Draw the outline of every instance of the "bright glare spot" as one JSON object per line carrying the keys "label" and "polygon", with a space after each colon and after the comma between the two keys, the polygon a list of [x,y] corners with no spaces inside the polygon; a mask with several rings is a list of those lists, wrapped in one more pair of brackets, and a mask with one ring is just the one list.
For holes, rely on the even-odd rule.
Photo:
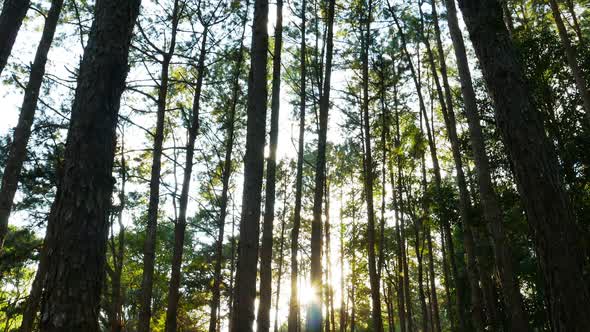
{"label": "bright glare spot", "polygon": [[303,285],[299,291],[299,302],[301,306],[306,306],[312,302],[317,296],[315,292],[313,287],[309,285]]}

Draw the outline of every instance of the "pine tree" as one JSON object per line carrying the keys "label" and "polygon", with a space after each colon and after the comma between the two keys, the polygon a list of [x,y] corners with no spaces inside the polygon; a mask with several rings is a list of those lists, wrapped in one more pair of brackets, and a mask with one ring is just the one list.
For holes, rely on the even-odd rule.
{"label": "pine tree", "polygon": [[41,331],[99,331],[99,300],[103,283],[108,225],[108,214],[113,184],[111,177],[115,150],[115,131],[121,95],[124,89],[128,66],[127,60],[132,32],[139,11],[140,1],[129,1],[124,4],[111,0],[101,0],[96,5],[93,25],[80,67],[65,152],[64,171],[49,218],[41,265],[47,266],[41,303]]}
{"label": "pine tree", "polygon": [[546,284],[552,328],[556,331],[581,331],[590,329],[590,316],[587,311],[590,306],[590,294],[587,286],[581,276],[584,258],[580,233],[572,212],[568,196],[563,186],[555,152],[544,131],[542,120],[525,81],[515,50],[507,30],[502,21],[502,10],[497,0],[460,1],[459,6],[462,11],[477,56],[481,65],[488,90],[494,102],[496,121],[510,156],[518,188],[532,232],[541,269]]}

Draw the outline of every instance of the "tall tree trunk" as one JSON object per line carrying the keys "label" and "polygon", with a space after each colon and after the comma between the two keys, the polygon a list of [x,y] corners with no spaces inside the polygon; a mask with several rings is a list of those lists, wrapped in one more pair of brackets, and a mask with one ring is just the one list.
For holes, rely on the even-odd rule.
{"label": "tall tree trunk", "polygon": [[362,43],[362,60],[362,112],[364,128],[363,132],[365,144],[364,159],[365,164],[364,168],[364,184],[367,214],[367,242],[368,264],[372,304],[372,320],[373,330],[379,332],[383,332],[383,327],[381,314],[380,283],[377,268],[375,248],[376,244],[375,219],[374,202],[373,191],[374,183],[373,160],[372,156],[369,108],[369,51],[371,43],[371,33],[370,28],[372,17],[372,0],[368,0],[366,12],[365,23],[361,33]]}
{"label": "tall tree trunk", "polygon": [[[511,328],[516,331],[526,331],[530,329],[523,306],[518,284],[513,270],[512,257],[510,247],[506,240],[502,214],[496,194],[493,188],[488,157],[486,152],[484,139],[477,109],[477,105],[463,38],[458,23],[457,15],[454,1],[446,0],[448,24],[451,36],[453,42],[465,108],[465,114],[468,122],[470,137],[471,148],[473,152],[478,181],[478,186],[484,217],[491,233],[495,260],[502,286],[502,292]],[[438,16],[433,12],[434,18]]]}
{"label": "tall tree trunk", "polygon": [[[422,227],[424,235],[425,236],[428,248],[429,270],[428,270],[430,278],[426,277],[430,283],[430,290],[431,298],[430,303],[431,315],[430,324],[432,331],[441,332],[441,327],[437,296],[434,278],[434,267],[432,241],[430,231],[430,225],[426,225],[425,227]],[[423,153],[421,157],[422,182],[423,192],[427,194],[426,164],[425,166],[425,154]],[[429,213],[429,206],[430,202],[423,198],[423,211],[425,220],[427,220]],[[420,287],[422,288],[421,276],[422,272],[422,258],[420,256],[419,265],[419,271]],[[418,255],[418,240],[416,240],[416,250]],[[420,121],[421,132],[423,133],[422,121]],[[416,236],[418,239],[418,228],[416,231]],[[428,329],[423,326],[423,330],[425,331]]]}
{"label": "tall tree trunk", "polygon": [[[122,133],[121,138],[121,163],[120,167],[121,185],[119,195],[119,203],[117,219],[118,220],[119,232],[117,238],[118,244],[115,244],[115,239],[113,234],[111,245],[114,269],[111,277],[112,299],[112,311],[109,324],[111,332],[119,332],[123,330],[123,293],[121,280],[123,272],[125,248],[125,227],[123,221],[123,215],[126,205],[126,199],[125,195],[127,176],[127,172],[125,154],[124,136]],[[118,250],[116,249],[118,245]]]}
{"label": "tall tree trunk", "polygon": [[[423,216],[415,216],[414,221],[415,243],[415,248],[418,265],[418,278],[419,294],[422,313],[422,331],[428,331],[429,322],[428,315],[428,311],[425,298],[425,294],[423,282],[423,253],[424,239],[420,240],[420,232],[425,233],[424,221],[428,220],[429,212],[429,204],[426,199],[426,195],[425,194],[422,203]],[[426,173],[425,152],[423,152],[421,158],[422,183],[424,195],[427,191]],[[423,128],[422,121],[420,121],[420,129],[423,134]],[[412,186],[408,186],[408,195]]]}
{"label": "tall tree trunk", "polygon": [[[228,306],[229,310],[228,319],[229,331],[233,330],[232,329],[232,323],[234,298],[235,280],[236,259],[237,255],[237,246],[235,232],[235,228],[236,224],[235,219],[235,212],[233,210],[232,217],[232,221],[231,246],[230,274],[229,289]],[[233,206],[235,210],[235,202]]]}
{"label": "tall tree trunk", "polygon": [[[351,250],[351,300],[351,311],[350,332],[356,332],[356,286],[357,282],[356,265],[356,250]],[[357,235],[356,214],[357,210],[355,205],[352,210],[352,242],[350,243],[357,244]],[[355,199],[354,191],[353,190],[351,200],[352,204],[356,204]],[[351,183],[355,183],[353,181],[354,176],[351,177]]]}
{"label": "tall tree trunk", "polygon": [[[455,178],[459,189],[459,210],[462,222],[464,239],[463,243],[467,256],[467,271],[469,283],[471,291],[471,311],[474,328],[479,331],[485,330],[485,322],[483,318],[483,308],[479,283],[479,274],[477,263],[476,245],[474,241],[475,221],[470,215],[471,203],[463,170],[463,163],[461,157],[458,137],[456,130],[456,124],[451,95],[447,79],[445,87],[447,94],[445,99],[436,68],[434,56],[429,40],[423,35],[424,24],[422,8],[420,3],[419,8],[421,23],[420,31],[422,40],[426,47],[428,60],[444,120],[447,133],[450,142],[455,168],[456,174]],[[446,66],[442,46],[442,42],[438,45],[439,53],[439,62],[441,62],[441,71],[446,72]],[[494,312],[494,308],[493,303],[486,298],[486,308],[488,313]],[[428,127],[428,119],[425,117],[425,120]],[[494,321],[494,316],[490,321]]]}
{"label": "tall tree trunk", "polygon": [[[392,201],[395,212],[395,219],[396,223],[394,232],[397,245],[396,246],[397,270],[395,274],[397,278],[397,292],[398,312],[401,332],[406,332],[406,326],[405,305],[403,283],[404,276],[402,270],[402,249],[401,232],[399,224],[400,212],[400,206],[398,202],[398,196],[401,197],[401,193],[396,186],[396,182],[394,177],[393,162],[393,158],[390,157],[388,166],[390,175],[390,183],[392,191]],[[394,114],[395,118],[396,134],[394,138],[395,145],[395,149],[399,149],[401,144],[400,135],[400,129],[398,103],[398,91],[397,82],[393,85],[394,97]],[[395,158],[398,171],[402,169],[402,160],[400,154]]]}
{"label": "tall tree trunk", "polygon": [[[382,130],[381,131],[381,147],[382,151],[381,168],[381,206],[379,248],[379,253],[377,267],[378,280],[382,280],[382,274],[385,262],[385,220],[386,200],[387,192],[386,185],[388,161],[388,148],[387,139],[389,132],[389,123],[390,119],[386,110],[386,92],[384,72],[384,66],[380,72],[380,91],[381,113]],[[392,329],[393,309],[390,310],[391,298],[388,299],[388,293],[385,286],[388,282],[384,282],[383,285],[384,297],[386,302],[387,316],[389,331]]]}
{"label": "tall tree trunk", "polygon": [[494,102],[496,120],[511,159],[518,188],[534,238],[536,250],[546,284],[552,323],[554,331],[581,331],[590,330],[590,297],[588,287],[581,275],[584,259],[582,240],[566,193],[561,180],[556,154],[544,132],[541,116],[535,108],[534,101],[526,85],[520,65],[507,31],[501,23],[501,9],[497,0],[487,0],[469,1],[460,0],[459,3],[477,55],[481,65],[488,90]]}
{"label": "tall tree trunk", "polygon": [[339,241],[340,249],[340,292],[341,296],[340,309],[339,332],[346,332],[346,318],[347,310],[346,312],[345,294],[344,271],[344,236],[345,231],[343,206],[344,202],[343,201],[342,187],[341,186],[339,219],[340,219]]}
{"label": "tall tree trunk", "polygon": [[[222,177],[222,189],[220,201],[220,211],[218,225],[218,235],[216,243],[214,274],[212,295],[210,308],[209,332],[216,332],[216,327],[219,320],[218,313],[218,309],[220,306],[220,289],[222,278],[223,249],[224,231],[226,222],[229,193],[230,180],[232,173],[232,157],[234,145],[235,129],[235,118],[240,90],[240,80],[244,59],[244,53],[243,48],[246,29],[249,5],[249,0],[245,4],[245,12],[242,24],[242,31],[239,46],[239,51],[232,83],[232,94],[229,112],[226,125],[227,130],[226,135],[225,152]],[[233,270],[231,276],[233,279]],[[229,308],[232,307],[230,302]]]}
{"label": "tall tree trunk", "polygon": [[34,323],[37,316],[38,311],[43,289],[43,281],[45,277],[47,270],[47,262],[41,259],[38,265],[29,295],[26,301],[23,313],[22,322],[20,327],[19,332],[32,332],[34,327]]}
{"label": "tall tree trunk", "polygon": [[169,48],[163,56],[161,64],[161,76],[158,91],[156,132],[155,130],[152,157],[152,162],[150,182],[149,186],[150,190],[146,230],[143,252],[143,270],[140,294],[138,328],[138,332],[149,332],[151,319],[151,306],[153,290],[153,279],[154,275],[158,216],[158,211],[160,195],[160,180],[162,149],[164,137],[164,130],[169,80],[169,67],[175,48],[177,30],[179,18],[179,0],[175,0],[172,16],[172,24],[171,39]]}
{"label": "tall tree trunk", "polygon": [[406,311],[407,324],[409,332],[415,332],[414,326],[412,304],[412,298],[409,283],[409,271],[405,231],[405,220],[403,211],[403,197],[401,189],[401,180],[402,174],[399,174],[398,179],[399,200],[400,212],[400,222],[401,242],[402,250],[401,252],[402,264],[400,268],[402,272],[403,278],[401,287],[403,288]]}
{"label": "tall tree trunk", "polygon": [[[14,131],[12,142],[10,147],[3,174],[0,190],[0,253],[2,250],[4,240],[8,230],[8,222],[22,167],[26,158],[27,146],[29,140],[34,119],[41,86],[45,72],[45,68],[47,60],[47,55],[52,43],[63,5],[63,0],[52,0],[51,5],[46,17],[41,39],[37,48],[33,64],[32,64],[28,83],[25,89],[25,93],[17,126]],[[8,10],[12,7],[16,6],[15,1],[5,1],[3,11],[0,17],[0,31],[4,32],[3,28],[4,10]],[[28,1],[20,0],[25,6],[25,13],[28,6]],[[0,52],[4,52],[1,40],[0,42]]]}
{"label": "tall tree trunk", "polygon": [[395,322],[395,318],[393,300],[394,296],[393,294],[393,290],[390,283],[388,283],[387,286],[387,292],[389,300],[388,312],[389,326],[389,332],[394,332],[396,331]]}
{"label": "tall tree trunk", "polygon": [[[456,123],[451,92],[448,80],[447,71],[436,11],[436,5],[433,1],[433,13],[439,61],[443,78],[444,94],[442,90],[435,64],[434,56],[428,39],[422,35],[427,51],[431,70],[449,139],[451,143],[451,148],[455,166],[457,186],[459,187],[459,208],[464,227],[464,246],[467,252],[467,263],[472,299],[472,314],[477,315],[482,311],[476,308],[481,303],[478,280],[481,280],[485,304],[486,312],[494,330],[497,323],[497,312],[494,295],[490,292],[491,282],[491,272],[486,267],[487,259],[478,248],[476,244],[484,241],[475,241],[478,231],[474,219],[470,216],[471,203],[463,169],[459,141],[456,129]],[[421,21],[423,26],[423,14],[420,6]],[[474,319],[474,323],[478,324],[478,320]],[[483,326],[477,328],[483,329]]]}
{"label": "tall tree trunk", "polygon": [[[463,171],[459,142],[456,129],[456,120],[453,105],[451,90],[449,84],[445,57],[442,42],[435,0],[432,3],[432,15],[434,20],[434,24],[438,54],[445,95],[446,110],[443,107],[443,114],[448,130],[457,171],[457,180],[463,200],[467,203],[467,210],[471,210],[469,194]],[[479,230],[473,219],[469,218],[468,211],[466,211],[467,223],[469,227],[476,244],[474,250],[478,260],[479,273],[486,305],[486,312],[493,330],[499,329],[500,322],[498,316],[495,293],[491,277],[492,273],[492,268],[489,263],[489,255],[486,253],[487,243],[479,237]],[[437,90],[440,90],[440,84],[437,83]],[[520,310],[516,307],[515,310]]]}
{"label": "tall tree trunk", "polygon": [[379,252],[377,266],[377,271],[378,279],[381,280],[383,267],[385,258],[385,223],[386,200],[387,192],[386,188],[388,148],[387,141],[389,121],[388,114],[386,114],[386,93],[384,71],[380,70],[380,92],[381,114],[381,124],[382,128],[381,133],[381,147],[382,151],[381,166],[381,200],[380,215],[379,246],[378,244]]}
{"label": "tall tree trunk", "polygon": [[205,26],[202,36],[201,47],[197,67],[197,77],[190,121],[190,126],[188,129],[188,141],[186,147],[186,156],[181,194],[179,200],[179,212],[174,229],[174,240],[171,271],[168,294],[168,304],[166,313],[165,332],[176,332],[177,328],[177,320],[178,304],[180,296],[179,290],[181,279],[182,256],[183,256],[186,227],[186,218],[190,185],[192,173],[194,157],[195,143],[200,124],[199,120],[201,107],[200,102],[202,91],[202,87],[205,74],[205,61],[207,53],[207,42],[209,31],[209,27]]}
{"label": "tall tree trunk", "polygon": [[[327,281],[325,286],[327,294],[326,297],[326,314],[329,319],[326,319],[326,332],[335,331],[336,322],[335,324],[334,299],[334,292],[332,276],[331,251],[331,239],[330,208],[330,187],[328,182],[326,180],[325,187],[325,240],[326,270],[326,279]],[[326,177],[329,178],[329,172],[327,171]]]}
{"label": "tall tree trunk", "polygon": [[427,228],[426,232],[428,251],[428,266],[430,278],[430,290],[431,296],[432,318],[433,330],[436,332],[442,332],[440,313],[435,281],[434,260],[434,255],[432,242],[432,238],[430,228]]}
{"label": "tall tree trunk", "polygon": [[[398,195],[396,205],[396,220],[398,220],[399,230],[398,238],[400,255],[399,269],[400,275],[400,292],[403,292],[405,303],[407,326],[409,332],[413,332],[414,330],[411,301],[411,295],[409,283],[409,270],[406,244],[405,219],[404,215],[405,211],[402,186],[403,170],[401,156],[398,156],[398,166],[397,189]],[[396,108],[396,138],[397,142],[401,143],[401,136],[399,124],[399,114]]]}
{"label": "tall tree trunk", "polygon": [[327,27],[326,48],[326,58],[324,71],[323,88],[320,102],[318,143],[316,167],[311,242],[311,287],[317,295],[311,301],[309,312],[307,319],[307,330],[311,332],[319,332],[322,328],[322,317],[321,300],[322,278],[321,256],[322,244],[322,210],[325,178],[328,117],[330,102],[331,76],[332,69],[333,49],[334,22],[335,0],[329,0],[326,23]]}
{"label": "tall tree trunk", "polygon": [[260,264],[260,294],[257,321],[257,332],[268,332],[270,328],[270,315],[272,291],[272,260],[273,238],[273,230],[276,183],[276,154],[278,138],[280,102],[281,59],[282,45],[282,22],[283,0],[278,0],[277,3],[274,52],[273,59],[273,70],[271,103],[270,154],[267,160],[266,183],[266,200],[264,216],[262,242]]}
{"label": "tall tree trunk", "polygon": [[570,38],[561,15],[558,3],[554,0],[549,0],[549,2],[558,32],[566,57],[569,66],[574,77],[577,89],[581,96],[586,116],[586,126],[590,129],[590,87],[588,85],[583,73],[579,66],[575,50],[572,46]]}
{"label": "tall tree trunk", "polygon": [[[423,114],[426,125],[426,130],[430,152],[434,170],[435,186],[437,193],[441,193],[442,183],[442,179],[437,155],[437,151],[431,127],[428,124],[428,118],[421,90],[421,85],[417,78],[416,72],[406,45],[405,36],[393,9],[389,8],[400,33],[400,37],[402,41],[402,47],[407,59],[415,86],[417,91],[421,113]],[[465,316],[463,313],[465,306],[463,302],[465,298],[465,291],[461,285],[459,273],[456,262],[456,258],[451,231],[451,227],[445,211],[441,217],[441,225],[444,232],[443,233],[448,250],[448,255],[452,274],[456,289],[456,297],[459,325],[460,331],[466,331],[466,325]],[[442,208],[446,210],[447,206]]]}
{"label": "tall tree trunk", "polygon": [[263,177],[265,136],[266,132],[267,98],[268,94],[267,87],[268,35],[267,28],[269,5],[267,0],[255,0],[254,21],[252,29],[251,64],[248,92],[246,147],[246,153],[244,157],[244,182],[238,251],[236,283],[232,328],[232,332],[243,331],[252,331],[255,314],[254,304],[256,295],[256,288],[259,234],[259,222],[261,206],[261,190]]}
{"label": "tall tree trunk", "polygon": [[298,153],[296,175],[295,200],[295,205],[293,227],[291,233],[291,291],[289,307],[288,326],[288,332],[298,332],[298,328],[300,319],[300,311],[298,289],[298,260],[299,238],[301,219],[302,197],[302,184],[303,174],[305,125],[306,107],[306,42],[305,38],[306,26],[306,11],[307,9],[306,0],[302,0],[301,15],[302,22],[301,27],[300,66],[300,101],[298,149]]}
{"label": "tall tree trunk", "polygon": [[[460,314],[460,311],[452,311],[452,304],[451,287],[450,285],[451,281],[449,264],[447,259],[446,246],[443,226],[441,225],[440,229],[441,243],[442,264],[443,268],[444,285],[446,301],[446,309],[447,315],[449,319],[449,325],[451,326],[451,330],[454,331],[455,329],[455,314]],[[462,319],[457,317],[457,320]]]}
{"label": "tall tree trunk", "polygon": [[1,75],[11,53],[16,38],[30,5],[30,0],[5,0],[3,6],[2,10],[0,13],[0,73]]}
{"label": "tall tree trunk", "polygon": [[287,188],[288,182],[285,178],[284,185],[284,189],[283,208],[281,220],[281,233],[280,237],[279,258],[279,266],[277,282],[277,287],[275,302],[274,332],[278,332],[279,328],[278,321],[278,317],[280,297],[282,277],[283,273],[284,254],[285,232],[285,227],[287,216]]}
{"label": "tall tree trunk", "polygon": [[121,95],[123,91],[129,66],[127,61],[130,42],[135,21],[139,13],[140,0],[121,2],[112,0],[101,0],[95,6],[95,17],[80,67],[64,157],[64,170],[48,220],[47,234],[40,265],[47,267],[41,302],[41,332],[80,331],[98,332],[100,293],[103,285],[108,229],[108,214],[113,185],[112,171],[116,141],[115,134]]}
{"label": "tall tree trunk", "polygon": [[[330,312],[330,287],[331,289],[330,270],[331,266],[330,265],[330,234],[329,229],[330,225],[329,214],[329,189],[328,182],[326,179],[324,186],[324,197],[325,201],[324,216],[324,244],[323,248],[325,257],[326,265],[324,271],[326,281],[323,285],[324,293],[324,310],[326,314],[326,318],[324,322],[324,332],[331,332],[332,326],[333,321]],[[326,172],[326,178],[330,177],[328,169]]]}
{"label": "tall tree trunk", "polygon": [[420,229],[423,229],[422,222],[418,217],[414,222],[415,242],[414,244],[416,252],[416,256],[418,264],[417,268],[418,270],[418,290],[421,309],[422,314],[422,318],[421,323],[423,332],[428,330],[429,322],[428,308],[426,303],[426,299],[424,287],[423,250],[423,248],[420,244]]}

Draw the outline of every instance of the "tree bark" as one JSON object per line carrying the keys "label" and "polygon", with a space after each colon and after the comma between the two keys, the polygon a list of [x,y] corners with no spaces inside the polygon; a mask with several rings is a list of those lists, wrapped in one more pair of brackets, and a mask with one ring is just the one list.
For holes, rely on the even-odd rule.
{"label": "tree bark", "polygon": [[158,220],[158,211],[160,196],[160,181],[162,150],[164,135],[165,116],[166,112],[169,80],[169,66],[175,50],[176,39],[179,17],[179,0],[175,0],[172,16],[172,23],[171,40],[168,50],[163,54],[163,58],[161,64],[161,78],[158,86],[157,115],[156,129],[154,137],[150,183],[150,190],[145,240],[143,251],[143,270],[140,294],[138,328],[138,332],[150,332],[151,308],[155,262],[157,228]]}
{"label": "tree bark", "polygon": [[[351,311],[350,332],[356,332],[356,287],[357,282],[356,265],[356,251],[351,249],[351,297]],[[357,236],[356,213],[357,211],[356,206],[354,206],[352,212],[352,243],[357,243]],[[355,195],[353,190],[351,197],[351,201],[355,204]],[[351,176],[351,180],[353,180],[354,176]],[[353,183],[353,181],[350,182]]]}
{"label": "tree bark", "polygon": [[[442,180],[439,163],[437,155],[437,150],[431,128],[428,124],[428,118],[421,90],[421,85],[417,78],[416,72],[406,45],[405,36],[397,18],[391,6],[390,11],[398,28],[402,42],[402,47],[407,59],[415,86],[417,91],[421,113],[423,114],[426,125],[426,130],[431,157],[433,165],[436,193],[440,193],[442,186]],[[465,291],[459,281],[460,277],[456,262],[456,258],[451,231],[451,227],[449,222],[444,211],[441,220],[441,225],[446,244],[448,249],[448,253],[451,270],[456,289],[456,299],[460,331],[466,331],[467,326],[463,312],[465,307],[463,300],[465,297]],[[446,210],[447,206],[442,208]]]}
{"label": "tree bark", "polygon": [[328,8],[326,24],[327,25],[326,50],[326,58],[324,71],[323,90],[320,102],[318,144],[316,166],[314,197],[311,242],[311,286],[317,296],[312,299],[307,319],[307,330],[310,332],[320,332],[322,328],[322,317],[321,300],[322,278],[321,256],[322,244],[322,210],[324,191],[326,160],[326,155],[328,120],[328,116],[330,105],[331,73],[332,69],[333,47],[334,23],[335,0],[331,0],[328,4]]}
{"label": "tree bark", "polygon": [[32,332],[39,307],[39,304],[41,297],[43,289],[43,282],[47,269],[46,262],[45,260],[41,260],[37,268],[35,275],[28,298],[27,298],[23,313],[22,322],[20,327],[19,332]]}
{"label": "tree bark", "polygon": [[275,31],[275,39],[273,59],[273,71],[271,104],[270,153],[267,162],[265,206],[261,252],[260,265],[260,294],[257,321],[257,332],[268,332],[270,328],[270,315],[272,291],[272,263],[274,208],[275,204],[276,182],[276,155],[278,139],[280,103],[281,63],[282,41],[282,22],[283,0],[277,0],[277,15]]}
{"label": "tree bark", "polygon": [[[28,82],[25,88],[25,93],[17,125],[14,131],[13,137],[3,174],[0,190],[0,252],[2,251],[3,243],[8,230],[8,222],[23,164],[26,158],[27,146],[30,137],[40,91],[47,61],[47,55],[52,44],[62,8],[63,8],[63,0],[52,0],[50,9],[47,14],[42,34],[31,69]],[[4,10],[10,10],[10,8],[16,6],[15,1],[6,1],[0,19],[0,31],[8,31],[3,29]],[[28,1],[20,0],[25,6],[25,13],[28,6]],[[0,40],[0,54],[5,51]]]}
{"label": "tree bark", "polygon": [[[428,60],[444,120],[447,133],[451,145],[451,149],[456,173],[455,177],[459,191],[459,210],[463,227],[463,243],[467,256],[467,272],[471,293],[471,311],[474,328],[479,331],[484,331],[485,327],[485,322],[483,316],[483,302],[481,297],[482,293],[479,284],[479,279],[481,266],[478,266],[476,245],[474,241],[473,234],[476,226],[473,219],[469,213],[472,208],[463,169],[463,164],[460,151],[459,142],[456,130],[456,124],[448,80],[445,81],[445,88],[446,96],[444,95],[436,68],[434,56],[429,40],[424,35],[423,29],[424,29],[423,13],[420,4],[419,8],[421,23],[421,38],[426,47]],[[442,43],[438,43],[440,39],[437,37],[439,60],[442,73],[446,74],[446,64],[442,47]],[[494,312],[493,302],[486,298],[486,308],[488,313]],[[427,117],[425,120],[427,126],[429,126]],[[436,36],[440,36],[440,31],[438,31]],[[491,321],[493,322],[495,318],[492,316]]]}
{"label": "tree bark", "polygon": [[[448,255],[445,248],[446,248],[444,230],[441,224],[440,228],[441,244],[442,266],[443,268],[444,284],[446,300],[446,307],[447,315],[449,318],[449,325],[451,326],[451,330],[454,331],[455,329],[455,314],[460,314],[460,310],[454,311],[452,309],[452,304],[451,287],[450,285],[451,281],[449,264],[447,259]],[[462,319],[457,317],[457,320]]]}
{"label": "tree bark", "polygon": [[295,205],[293,227],[291,233],[291,291],[289,307],[288,326],[288,332],[298,332],[300,316],[300,311],[298,291],[298,277],[299,273],[298,262],[299,236],[301,220],[302,196],[302,181],[303,173],[305,125],[306,107],[306,42],[305,38],[306,24],[306,13],[307,7],[306,0],[302,0],[302,7],[301,11],[302,15],[301,32],[300,61],[300,101],[298,152],[296,175],[295,200]]}
{"label": "tree bark", "polygon": [[423,246],[420,245],[420,230],[423,229],[422,222],[418,216],[414,221],[414,232],[415,236],[414,245],[418,264],[417,268],[418,272],[418,291],[420,304],[422,315],[421,323],[423,331],[427,331],[429,324],[428,308],[426,303],[426,299],[424,287],[424,280],[423,257]]}
{"label": "tree bark", "polygon": [[362,44],[362,94],[362,112],[364,128],[363,132],[365,144],[364,159],[365,164],[363,168],[365,196],[367,212],[367,242],[368,264],[371,293],[372,307],[371,305],[373,331],[382,332],[383,328],[381,313],[380,284],[377,268],[375,248],[376,243],[374,200],[373,194],[374,186],[373,160],[372,156],[369,108],[369,51],[371,43],[371,33],[370,28],[372,17],[372,0],[368,0],[366,17],[363,17],[365,25],[361,32]]}
{"label": "tree bark", "polygon": [[281,233],[280,237],[279,258],[279,266],[277,282],[277,287],[275,303],[274,331],[274,332],[278,332],[279,329],[278,320],[279,305],[281,288],[281,284],[283,272],[284,254],[285,232],[285,227],[287,215],[287,186],[288,182],[285,178],[284,185],[283,210],[281,220]]}
{"label": "tree bark", "polygon": [[454,1],[447,0],[447,14],[449,28],[454,47],[463,98],[465,106],[465,114],[468,122],[470,137],[471,148],[473,152],[478,181],[478,187],[484,216],[492,237],[493,248],[495,261],[502,287],[501,287],[504,300],[511,328],[516,331],[526,331],[530,329],[526,315],[524,310],[517,280],[513,270],[511,249],[506,241],[502,213],[499,206],[498,198],[493,188],[488,157],[486,152],[484,139],[477,109],[477,105],[463,38],[458,23],[457,15]]}
{"label": "tree bark", "polygon": [[460,0],[459,3],[484,75],[488,90],[494,102],[496,120],[511,159],[518,188],[532,233],[541,268],[547,287],[551,320],[554,331],[581,331],[590,330],[590,297],[588,287],[581,276],[584,259],[584,252],[577,225],[565,190],[561,181],[556,154],[544,132],[542,119],[534,104],[531,94],[526,85],[520,65],[507,31],[501,23],[501,9],[497,0],[487,0],[469,1]]}
{"label": "tree bark", "polygon": [[205,26],[202,36],[201,47],[197,67],[197,79],[193,101],[191,116],[190,126],[188,130],[188,141],[186,147],[186,156],[182,188],[179,200],[179,211],[178,218],[175,222],[174,233],[174,240],[171,273],[168,295],[168,304],[166,313],[165,332],[177,332],[177,320],[178,304],[180,296],[179,291],[181,276],[182,258],[183,254],[186,228],[186,217],[194,157],[195,143],[200,124],[199,118],[200,118],[202,86],[205,74],[205,63],[207,52],[207,42],[209,31],[209,27]]}
{"label": "tree bark", "polygon": [[268,93],[267,88],[268,33],[267,28],[269,6],[267,0],[255,0],[254,21],[252,29],[251,64],[248,92],[247,115],[246,152],[244,158],[244,182],[238,251],[236,282],[232,328],[232,332],[243,331],[252,331],[255,316],[254,305],[256,294],[256,286],[259,239],[259,222],[261,206],[261,192],[264,162],[264,154],[266,118],[267,112],[266,106]]}
{"label": "tree bark", "polygon": [[41,303],[41,332],[64,331],[98,331],[100,293],[103,286],[106,246],[108,231],[108,214],[113,185],[112,171],[116,141],[115,134],[121,95],[123,91],[129,66],[127,61],[130,42],[135,21],[139,13],[140,0],[126,1],[102,0],[95,5],[95,17],[80,67],[64,158],[64,173],[60,180],[56,195],[48,220],[47,235],[40,266],[47,266]]}
{"label": "tree bark", "polygon": [[[392,201],[395,212],[395,219],[396,223],[394,232],[397,245],[396,246],[397,269],[396,274],[397,278],[397,292],[398,312],[401,332],[406,332],[406,326],[405,305],[403,284],[404,276],[402,270],[402,249],[401,232],[399,224],[400,208],[398,201],[398,197],[401,193],[396,185],[394,174],[392,158],[389,158],[389,164],[390,182],[392,193]],[[396,82],[393,87],[394,95],[394,113],[396,130],[396,134],[394,140],[395,148],[399,149],[401,143],[400,136],[400,129],[398,103],[398,87]],[[400,154],[396,158],[396,165],[399,171],[402,167],[402,160]]]}
{"label": "tree bark", "polygon": [[[240,80],[244,59],[244,39],[247,23],[249,4],[249,0],[245,4],[245,12],[242,24],[242,31],[239,46],[239,50],[233,81],[231,103],[226,125],[227,130],[226,135],[225,153],[223,166],[222,181],[222,189],[220,201],[220,212],[218,224],[218,235],[216,243],[214,274],[209,325],[209,332],[217,332],[218,312],[221,298],[220,289],[222,278],[223,249],[224,231],[226,222],[229,193],[230,180],[232,173],[232,157],[234,145],[235,129],[235,119],[240,90]],[[231,276],[233,279],[233,270]],[[230,308],[232,307],[230,302]]]}
{"label": "tree bark", "polygon": [[28,10],[30,5],[30,0],[5,0],[3,6],[2,10],[0,13],[0,76],[5,67],[10,55],[18,33]]}
{"label": "tree bark", "polygon": [[340,198],[340,209],[339,213],[340,227],[339,233],[340,257],[340,290],[341,298],[340,307],[339,332],[345,332],[346,328],[346,316],[347,312],[346,310],[345,295],[344,272],[344,243],[345,227],[344,223],[343,202],[342,187],[340,187],[341,191]]}
{"label": "tree bark", "polygon": [[[236,263],[237,249],[235,231],[236,222],[235,221],[235,210],[232,215],[232,221],[231,246],[230,274],[229,288],[230,294],[229,292],[228,305],[229,310],[228,319],[229,331],[233,330],[232,329],[233,306],[234,302],[235,277]],[[235,203],[233,208],[235,209]]]}
{"label": "tree bark", "polygon": [[[333,294],[334,294],[333,288],[331,256],[331,243],[330,204],[330,187],[328,182],[326,180],[325,187],[325,242],[326,268],[325,272],[327,281],[325,286],[326,290],[326,314],[329,319],[326,319],[326,332],[335,331],[335,318]],[[329,178],[329,171],[325,177]]]}
{"label": "tree bark", "polygon": [[121,163],[120,168],[121,185],[119,195],[119,205],[117,210],[117,216],[119,231],[117,238],[118,244],[118,251],[116,247],[114,235],[111,238],[111,247],[114,267],[111,277],[112,299],[112,304],[111,315],[109,323],[111,332],[119,332],[123,330],[123,297],[122,280],[125,252],[125,228],[123,222],[123,215],[126,205],[126,199],[125,194],[127,178],[127,171],[125,155],[124,136],[121,134]]}
{"label": "tree bark", "polygon": [[430,278],[430,290],[432,301],[431,299],[432,315],[432,322],[435,332],[442,332],[439,306],[437,294],[435,281],[434,260],[434,254],[433,250],[432,239],[430,229],[427,229],[426,233],[428,250],[428,260],[429,258],[428,266]]}

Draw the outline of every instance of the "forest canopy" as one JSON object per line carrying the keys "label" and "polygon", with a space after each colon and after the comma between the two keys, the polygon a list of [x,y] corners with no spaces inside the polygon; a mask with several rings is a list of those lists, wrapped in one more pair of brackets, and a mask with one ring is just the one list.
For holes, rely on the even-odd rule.
{"label": "forest canopy", "polygon": [[590,332],[590,46],[590,1],[581,0],[0,0],[0,328],[4,332],[110,331],[353,332],[531,331]]}

